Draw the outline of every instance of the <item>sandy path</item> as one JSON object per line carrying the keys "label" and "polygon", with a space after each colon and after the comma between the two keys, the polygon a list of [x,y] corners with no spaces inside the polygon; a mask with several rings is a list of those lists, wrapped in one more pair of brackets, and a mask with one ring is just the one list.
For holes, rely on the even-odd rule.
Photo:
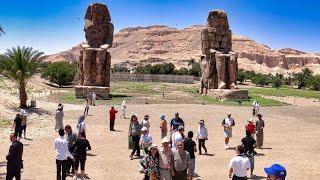
{"label": "sandy path", "polygon": [[[319,119],[319,108],[309,107],[283,106],[279,107],[262,108],[265,119],[266,126],[265,133],[265,149],[256,151],[261,155],[256,157],[255,168],[256,179],[262,179],[265,175],[262,168],[277,162],[286,166],[288,173],[288,179],[316,179],[320,174],[320,154],[318,153],[320,136],[319,131],[320,126]],[[224,151],[223,136],[221,122],[227,111],[231,111],[236,121],[236,125],[234,129],[234,136],[229,144],[233,147],[239,144],[241,139],[244,135],[244,129],[245,121],[251,117],[250,107],[240,107],[205,105],[170,105],[162,104],[160,105],[129,105],[128,112],[137,112],[140,118],[147,112],[151,117],[151,133],[157,145],[160,141],[160,133],[158,127],[158,121],[160,113],[165,113],[171,117],[175,111],[179,111],[186,124],[186,129],[196,131],[198,124],[198,120],[204,118],[209,132],[209,140],[206,142],[208,150],[214,156],[196,156],[196,173],[200,176],[198,179],[214,180],[217,179],[228,179],[228,165],[229,161],[235,154],[234,150]],[[116,179],[142,179],[142,175],[137,172],[139,166],[137,160],[130,161],[128,156],[129,152],[127,148],[127,138],[128,120],[117,119],[115,128],[120,132],[109,132],[107,120],[107,107],[101,106],[96,107],[92,107],[90,114],[94,114],[94,116],[88,116],[87,120],[88,138],[91,143],[93,149],[87,161],[87,172],[89,177],[94,180],[99,179],[103,180]],[[46,127],[40,128],[34,124],[28,128],[46,132],[47,137],[39,139],[34,135],[30,135],[33,141],[21,141],[26,144],[24,154],[25,168],[22,176],[24,180],[45,179],[55,179],[55,165],[53,141],[57,134],[53,131],[54,121],[51,116],[46,122],[50,122]],[[10,144],[7,138],[0,140],[1,145],[0,152],[0,179],[4,177],[5,167],[3,164]],[[66,111],[66,119],[75,129],[76,119],[83,112],[79,110]],[[8,130],[4,130],[1,133],[1,137],[7,136]]]}

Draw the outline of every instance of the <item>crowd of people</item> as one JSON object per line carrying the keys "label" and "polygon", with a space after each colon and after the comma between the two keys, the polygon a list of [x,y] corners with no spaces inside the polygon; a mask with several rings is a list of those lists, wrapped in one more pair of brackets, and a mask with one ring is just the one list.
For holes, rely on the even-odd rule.
{"label": "crowd of people", "polygon": [[[205,144],[208,139],[209,133],[204,120],[200,120],[197,132],[189,131],[185,137],[185,123],[177,111],[169,124],[165,114],[161,114],[159,127],[160,131],[161,147],[156,145],[150,131],[151,124],[149,120],[150,116],[146,114],[140,123],[137,115],[133,113],[130,120],[128,135],[129,137],[129,149],[133,149],[129,156],[130,160],[138,159],[141,166],[140,172],[144,173],[144,180],[189,180],[196,176],[196,155],[208,154],[208,150]],[[56,167],[57,171],[56,178],[64,180],[69,174],[75,179],[80,178],[84,180],[87,151],[91,149],[90,143],[86,138],[86,124],[85,119],[88,114],[90,105],[95,105],[96,94],[92,93],[90,102],[86,98],[84,114],[79,117],[76,127],[77,133],[73,131],[70,125],[63,126],[63,121],[64,113],[62,104],[58,104],[55,117],[56,121],[55,129],[59,135],[54,141],[54,145],[56,156]],[[245,128],[246,136],[241,139],[241,144],[236,147],[236,156],[231,159],[229,165],[229,177],[235,180],[248,179],[247,171],[250,170],[250,176],[253,177],[256,151],[254,149],[263,147],[264,129],[265,126],[262,114],[255,109],[253,114],[259,118],[255,123],[251,118]],[[15,178],[19,180],[23,163],[22,158],[23,150],[23,146],[20,140],[23,131],[26,139],[27,112],[22,108],[20,113],[16,115],[12,128],[15,132],[10,135],[10,139],[12,143],[7,158],[7,180]],[[229,149],[229,142],[232,137],[232,130],[235,126],[235,121],[228,111],[227,117],[223,119],[222,124],[225,143],[225,150]],[[264,169],[268,179],[281,180],[285,179],[286,175],[286,169],[277,163],[272,166]],[[115,121],[118,112],[113,105],[109,111],[110,131],[114,131]],[[126,118],[126,104],[124,100],[121,105],[121,113],[120,117]],[[141,157],[140,149],[144,151]],[[78,175],[79,166],[81,171]]]}

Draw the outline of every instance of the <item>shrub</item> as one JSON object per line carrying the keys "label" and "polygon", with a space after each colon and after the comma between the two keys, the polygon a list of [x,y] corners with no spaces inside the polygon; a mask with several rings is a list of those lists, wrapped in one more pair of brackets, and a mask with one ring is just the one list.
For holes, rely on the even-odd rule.
{"label": "shrub", "polygon": [[257,76],[252,77],[251,81],[253,81],[251,82],[257,85],[255,86],[262,86],[262,87],[269,84],[269,79],[267,75],[259,74],[255,75]]}
{"label": "shrub", "polygon": [[316,75],[316,76],[310,78],[310,80],[308,82],[308,87],[309,87],[314,90],[319,91],[320,89],[320,75]]}
{"label": "shrub", "polygon": [[275,77],[272,77],[271,81],[272,85],[272,87],[274,87],[278,89],[282,86],[283,82],[281,78],[282,77],[277,76],[273,76]]}
{"label": "shrub", "polygon": [[75,78],[77,71],[77,66],[74,64],[64,61],[60,62],[57,62],[50,64],[47,65],[47,67],[45,67],[42,73],[42,77],[49,80],[51,82],[55,83],[59,85],[59,87],[63,87],[63,86],[71,84],[72,82]]}
{"label": "shrub", "polygon": [[294,74],[294,79],[297,84],[299,89],[303,88],[301,87],[306,87],[309,79],[312,77],[312,73],[314,73],[308,68],[304,68],[302,71],[302,72]]}

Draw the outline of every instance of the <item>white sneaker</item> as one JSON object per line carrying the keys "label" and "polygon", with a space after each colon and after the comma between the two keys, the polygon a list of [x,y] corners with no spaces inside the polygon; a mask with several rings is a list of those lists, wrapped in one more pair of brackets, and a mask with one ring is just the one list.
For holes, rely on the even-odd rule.
{"label": "white sneaker", "polygon": [[228,145],[225,145],[225,150],[227,150],[229,148]]}

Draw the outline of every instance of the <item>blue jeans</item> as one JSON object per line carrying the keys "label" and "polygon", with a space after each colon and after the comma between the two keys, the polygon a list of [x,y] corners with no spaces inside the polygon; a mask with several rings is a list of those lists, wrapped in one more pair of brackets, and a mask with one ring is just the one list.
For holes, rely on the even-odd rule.
{"label": "blue jeans", "polygon": [[194,159],[190,159],[190,163],[191,167],[190,168],[191,173],[190,173],[193,177],[195,174],[195,157]]}

